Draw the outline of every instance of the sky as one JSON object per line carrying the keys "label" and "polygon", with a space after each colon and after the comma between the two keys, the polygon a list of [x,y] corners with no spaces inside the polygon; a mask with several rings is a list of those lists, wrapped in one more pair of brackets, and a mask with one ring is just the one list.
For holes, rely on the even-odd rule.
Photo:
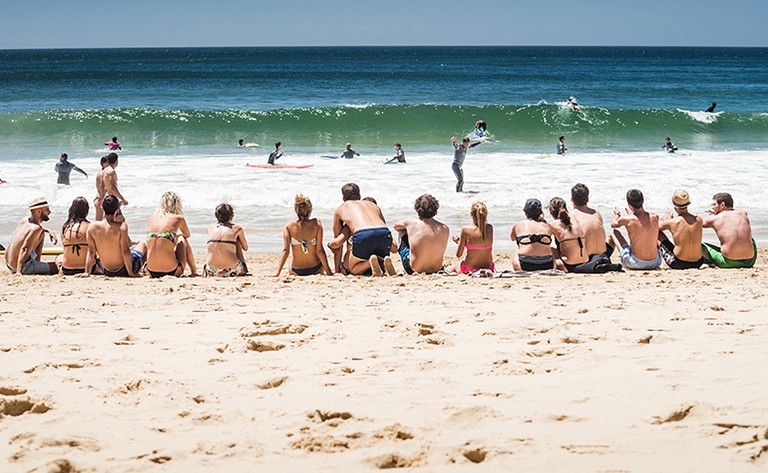
{"label": "sky", "polygon": [[0,49],[134,47],[385,45],[482,45],[744,46],[768,47],[768,36],[763,25],[768,15],[768,0],[489,0],[485,1],[427,0],[276,0],[272,1],[254,0],[25,0],[5,2],[0,11]]}

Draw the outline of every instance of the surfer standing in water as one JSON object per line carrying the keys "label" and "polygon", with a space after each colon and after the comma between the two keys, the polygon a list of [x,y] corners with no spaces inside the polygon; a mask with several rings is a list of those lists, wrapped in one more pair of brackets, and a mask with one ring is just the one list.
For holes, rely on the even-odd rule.
{"label": "surfer standing in water", "polygon": [[464,138],[461,144],[456,144],[456,137],[454,136],[451,141],[455,150],[454,155],[454,159],[452,165],[452,169],[457,179],[456,192],[463,192],[464,177],[462,167],[468,150],[485,142],[485,138],[483,138],[478,142],[470,144],[470,138]]}
{"label": "surfer standing in water", "polygon": [[283,151],[279,148],[281,148],[281,142],[277,142],[276,144],[275,142],[275,148],[270,154],[268,160],[268,164],[273,165],[274,165],[276,160],[283,156]]}
{"label": "surfer standing in water", "polygon": [[559,141],[557,145],[557,155],[565,155],[567,148],[565,145],[564,141],[565,137],[560,135],[559,140]]}
{"label": "surfer standing in water", "polygon": [[710,113],[714,113],[714,111],[717,105],[717,103],[713,102],[711,106],[705,110],[705,112]]}
{"label": "surfer standing in water", "polygon": [[107,146],[110,151],[122,150],[122,148],[116,136],[114,136],[111,141],[105,142],[104,145]]}
{"label": "surfer standing in water", "polygon": [[353,150],[350,143],[347,143],[345,147],[345,152],[344,150],[340,156],[341,157],[347,159],[351,159],[355,157],[356,156],[360,156],[360,154]]}
{"label": "surfer standing in water", "polygon": [[384,164],[397,163],[406,163],[405,153],[400,143],[396,143],[394,146],[395,156],[384,162]]}
{"label": "surfer standing in water", "polygon": [[671,141],[670,137],[667,136],[665,139],[665,143],[662,147],[662,149],[669,153],[673,153],[678,149]]}

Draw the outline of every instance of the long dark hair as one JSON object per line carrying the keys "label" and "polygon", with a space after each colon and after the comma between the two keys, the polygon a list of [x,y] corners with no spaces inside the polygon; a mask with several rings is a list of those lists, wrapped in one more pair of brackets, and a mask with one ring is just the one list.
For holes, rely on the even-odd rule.
{"label": "long dark hair", "polygon": [[560,220],[565,228],[570,231],[572,227],[571,219],[565,202],[561,197],[555,197],[550,200],[548,208],[553,218]]}
{"label": "long dark hair", "polygon": [[78,197],[73,200],[68,212],[68,218],[61,228],[62,235],[73,228],[76,223],[75,236],[79,238],[79,231],[80,227],[83,222],[88,222],[87,218],[89,211],[89,205],[87,199],[83,197]]}

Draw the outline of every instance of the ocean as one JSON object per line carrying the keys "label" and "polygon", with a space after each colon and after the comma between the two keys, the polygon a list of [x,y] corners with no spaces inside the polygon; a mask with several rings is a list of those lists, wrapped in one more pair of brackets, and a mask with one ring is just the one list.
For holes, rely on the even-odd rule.
{"label": "ocean", "polygon": [[[309,196],[328,232],[343,183],[358,182],[364,195],[376,197],[389,224],[413,215],[412,204],[418,195],[429,191],[442,203],[438,216],[456,231],[469,221],[469,206],[478,199],[487,203],[497,236],[496,248],[512,249],[508,231],[521,216],[526,198],[566,197],[576,181],[590,186],[593,204],[608,217],[614,206],[624,207],[624,193],[634,186],[644,191],[649,211],[670,210],[670,196],[677,187],[687,187],[693,199],[692,212],[705,212],[715,192],[732,192],[737,206],[749,211],[757,243],[768,243],[768,211],[761,204],[768,153],[768,83],[765,79],[768,48],[510,47],[310,47],[302,48],[220,48],[33,50],[0,50],[0,178],[9,182],[0,186],[0,242],[6,243],[31,198],[44,195],[52,204],[51,227],[59,229],[74,196],[95,196],[93,177],[106,150],[103,143],[116,135],[124,147],[117,170],[121,191],[130,204],[124,209],[133,238],[139,238],[162,193],[170,189],[181,194],[197,251],[205,249],[205,227],[214,221],[213,209],[219,202],[231,202],[254,250],[273,251],[282,247],[281,227],[294,216],[291,205],[296,192]],[[468,135],[479,118],[487,122],[491,140],[471,150],[464,167],[467,194],[455,194],[450,138]],[[264,163],[276,140],[284,144],[283,164],[313,164],[308,169],[266,170],[245,167],[245,163]],[[87,179],[73,171],[71,186],[57,186],[54,165],[62,152],[90,175]],[[402,143],[408,164],[382,165],[396,142]],[[352,160],[327,159],[320,156],[340,154],[348,141],[361,156]],[[680,148],[674,156],[660,151],[666,135]],[[559,135],[566,136],[567,156],[554,155]],[[236,148],[238,139],[260,144],[260,148]],[[571,95],[582,105],[577,111],[564,104]],[[717,101],[715,114],[702,111]]]}

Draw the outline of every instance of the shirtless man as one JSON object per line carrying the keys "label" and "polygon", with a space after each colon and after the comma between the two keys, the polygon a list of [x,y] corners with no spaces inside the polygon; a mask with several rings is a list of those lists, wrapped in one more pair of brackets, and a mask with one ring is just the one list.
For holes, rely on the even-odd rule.
{"label": "shirtless man", "polygon": [[[659,250],[664,260],[671,269],[687,269],[698,268],[704,263],[701,246],[702,232],[702,218],[689,213],[688,208],[690,201],[688,192],[682,189],[678,189],[673,193],[672,202],[677,216],[673,217],[670,212],[659,222]],[[663,232],[669,230],[673,236],[671,242]]]}
{"label": "shirtless man", "polygon": [[30,212],[30,217],[21,221],[12,235],[10,242],[5,254],[5,263],[10,272],[16,276],[27,275],[44,275],[59,274],[55,263],[44,263],[40,261],[46,232],[55,245],[58,241],[55,233],[42,226],[42,222],[48,221],[51,211],[45,198],[37,198],[31,202],[28,208]]}
{"label": "shirtless man", "polygon": [[450,234],[448,226],[434,219],[439,207],[438,199],[429,194],[424,194],[416,199],[414,206],[419,219],[408,219],[395,223],[394,228],[398,231],[400,243],[398,251],[400,255],[404,270],[409,274],[416,272],[429,274],[434,273],[443,268],[443,259]]}
{"label": "shirtless man", "polygon": [[382,259],[387,274],[392,275],[396,274],[389,254],[392,246],[392,237],[379,207],[372,202],[361,200],[359,187],[353,183],[348,183],[342,187],[343,203],[335,210],[333,218],[333,228],[335,239],[328,244],[336,258],[340,258],[340,252],[342,251],[344,238],[338,238],[343,232],[345,225],[349,229],[351,236],[350,241],[352,245],[351,254],[347,261],[347,269],[350,274],[357,275],[365,274],[370,269],[373,275],[379,276],[383,275],[381,264]]}
{"label": "shirtless man", "polygon": [[757,257],[757,247],[752,235],[750,222],[746,211],[733,208],[733,197],[727,193],[718,193],[713,196],[712,210],[708,216],[703,218],[703,228],[713,228],[720,242],[721,247],[707,243],[702,243],[703,256],[706,262],[722,268],[749,268],[755,264]]}
{"label": "shirtless man", "polygon": [[109,165],[108,156],[103,156],[100,160],[101,170],[96,175],[96,185],[97,195],[93,201],[96,212],[96,221],[103,219],[103,215],[102,200],[107,194],[104,184],[104,174],[106,169]]}
{"label": "shirtless man", "polygon": [[124,219],[120,221],[116,220],[120,209],[120,202],[116,196],[108,195],[101,201],[105,219],[90,224],[87,231],[88,249],[85,272],[76,275],[75,277],[88,277],[97,261],[104,275],[112,277],[140,277],[139,272],[144,264],[146,251],[146,244],[142,242],[131,248],[128,233],[128,226]]}
{"label": "shirtless man", "polygon": [[[657,214],[648,212],[643,209],[644,199],[642,192],[636,189],[632,189],[626,193],[627,205],[627,214],[622,216],[618,208],[614,208],[614,216],[610,226],[614,229],[613,238],[620,251],[622,267],[633,270],[649,270],[658,269],[661,263],[661,259],[657,244],[659,229],[659,218]],[[629,239],[629,244],[624,238],[618,228],[626,226]]]}
{"label": "shirtless man", "polygon": [[[118,155],[115,153],[109,153],[107,156],[108,166],[104,169],[103,180],[104,189],[106,194],[117,197],[122,205],[128,205],[128,202],[118,190],[117,181],[118,180],[115,168],[118,166]],[[125,221],[121,211],[120,211],[116,221],[121,222]]]}

